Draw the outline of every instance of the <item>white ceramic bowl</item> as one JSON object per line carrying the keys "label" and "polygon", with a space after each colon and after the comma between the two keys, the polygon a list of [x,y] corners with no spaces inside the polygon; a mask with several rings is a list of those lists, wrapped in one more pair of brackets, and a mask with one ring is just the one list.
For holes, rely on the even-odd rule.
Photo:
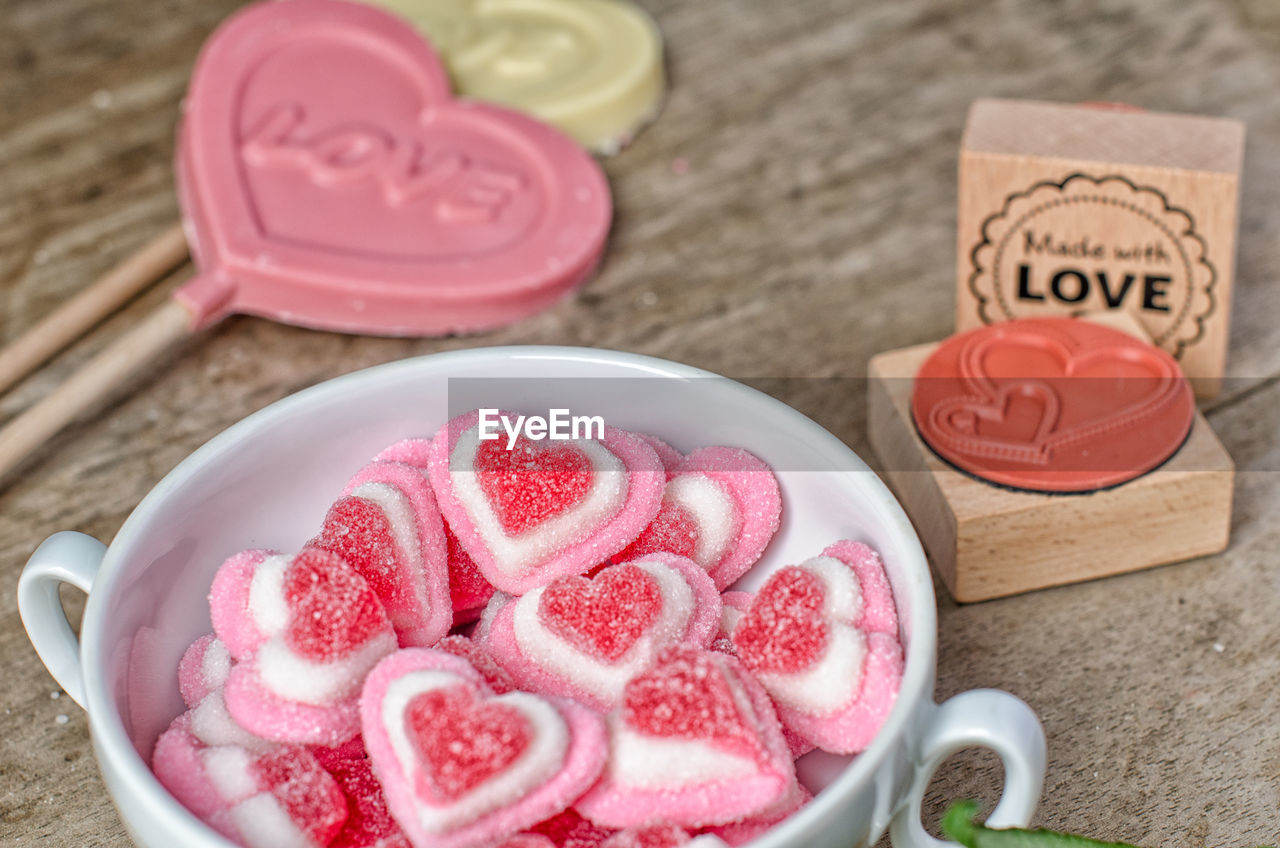
{"label": "white ceramic bowl", "polygon": [[[521,347],[472,350],[417,358],[361,371],[295,394],[243,420],[203,446],[165,477],[131,514],[109,548],[80,533],[56,533],[31,556],[19,583],[19,606],[32,643],[59,684],[88,711],[93,745],[107,786],[133,839],[146,848],[227,848],[227,842],[185,810],[159,784],[147,766],[154,740],[182,708],[175,671],[186,645],[211,629],[206,597],[214,572],[225,557],[248,546],[294,550],[315,533],[328,506],[351,474],[380,448],[402,437],[432,434],[447,418],[450,378],[539,378],[501,384],[493,405],[535,411],[554,405],[603,416],[609,424],[656,434],[684,450],[712,442],[746,447],[777,468],[784,500],[783,527],[746,583],[753,585],[775,567],[804,560],[840,538],[863,540],[881,551],[896,598],[906,650],[905,675],[896,705],[872,747],[854,759],[816,753],[801,760],[800,776],[818,795],[813,803],[753,843],[759,848],[871,845],[890,827],[897,848],[925,848],[935,842],[920,826],[920,800],[933,769],[954,750],[977,745],[996,749],[1005,764],[1006,786],[992,824],[1026,824],[1039,798],[1045,759],[1042,729],[1029,709],[1010,694],[986,690],[967,692],[938,707],[934,702],[936,605],[925,556],[907,518],[885,486],[842,442],[788,406],[742,385],[689,367],[647,357],[592,349]],[[63,581],[90,593],[78,643],[57,600]],[[674,393],[655,402],[655,385]],[[642,385],[621,380],[651,378]]]}

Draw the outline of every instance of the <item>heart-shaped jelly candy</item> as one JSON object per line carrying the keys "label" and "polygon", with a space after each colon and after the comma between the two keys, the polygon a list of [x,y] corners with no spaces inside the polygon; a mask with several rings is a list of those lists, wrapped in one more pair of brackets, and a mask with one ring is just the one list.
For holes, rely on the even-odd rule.
{"label": "heart-shaped jelly candy", "polygon": [[446,652],[424,649],[404,649],[382,660],[366,680],[361,700],[363,737],[392,812],[414,844],[458,848],[494,844],[564,809],[598,778],[605,757],[603,723],[593,712],[570,701],[544,699],[522,691],[495,696],[467,661]]}
{"label": "heart-shaped jelly candy", "polygon": [[[521,435],[512,443],[498,431],[486,431],[497,438],[482,438],[479,410],[451,420],[433,439],[429,469],[431,482],[448,525],[489,583],[506,593],[523,594],[560,576],[582,573],[613,555],[638,535],[659,511],[665,474],[653,449],[634,434],[604,426],[602,438],[534,441]],[[516,420],[512,414],[498,411],[497,417]]]}
{"label": "heart-shaped jelly candy", "polygon": [[581,576],[561,577],[502,606],[485,631],[485,643],[493,655],[523,687],[537,692],[571,697],[602,711],[617,705],[627,681],[650,665],[655,655],[670,644],[709,645],[720,620],[720,598],[708,575],[694,562],[671,554],[655,553],[636,561],[606,567],[589,578]]}

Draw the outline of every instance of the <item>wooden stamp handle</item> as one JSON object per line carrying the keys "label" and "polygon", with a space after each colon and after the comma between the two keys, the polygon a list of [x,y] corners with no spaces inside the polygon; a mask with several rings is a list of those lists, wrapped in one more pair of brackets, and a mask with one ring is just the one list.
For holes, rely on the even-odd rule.
{"label": "wooden stamp handle", "polygon": [[192,314],[176,300],[168,299],[140,323],[114,342],[42,400],[15,418],[0,431],[0,477],[4,476],[28,455],[79,415],[106,397],[142,365],[191,332]]}
{"label": "wooden stamp handle", "polygon": [[45,318],[0,352],[0,393],[6,391],[57,353],[81,337],[101,320],[183,262],[188,254],[188,247],[181,224],[174,224]]}

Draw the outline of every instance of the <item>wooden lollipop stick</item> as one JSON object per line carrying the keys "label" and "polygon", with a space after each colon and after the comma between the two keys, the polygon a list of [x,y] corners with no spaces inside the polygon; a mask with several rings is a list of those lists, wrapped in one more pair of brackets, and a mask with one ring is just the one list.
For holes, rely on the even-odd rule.
{"label": "wooden lollipop stick", "polygon": [[28,455],[79,415],[106,397],[142,365],[191,332],[192,317],[190,312],[176,300],[168,299],[141,322],[115,341],[50,394],[0,429],[0,477],[4,476]]}
{"label": "wooden lollipop stick", "polygon": [[0,352],[0,394],[7,390],[58,352],[79,338],[100,321],[183,262],[189,253],[181,224],[174,224],[65,303]]}

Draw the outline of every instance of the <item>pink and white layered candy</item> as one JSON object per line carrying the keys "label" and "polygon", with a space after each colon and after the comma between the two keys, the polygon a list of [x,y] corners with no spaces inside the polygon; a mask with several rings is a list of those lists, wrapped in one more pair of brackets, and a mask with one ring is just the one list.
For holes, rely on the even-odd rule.
{"label": "pink and white layered candy", "polygon": [[732,641],[742,662],[771,695],[784,726],[823,750],[845,754],[858,753],[867,746],[889,713],[901,682],[903,659],[891,589],[877,553],[863,543],[842,540],[801,565],[784,567],[769,577],[733,630]]}
{"label": "pink and white layered candy", "polygon": [[422,471],[402,462],[375,461],[362,468],[348,483],[341,498],[328,510],[320,535],[308,545],[338,554],[366,580],[381,602],[397,634],[401,646],[431,646],[447,633],[453,622],[444,526],[431,488]]}
{"label": "pink and white layered candy", "polygon": [[748,844],[797,812],[813,799],[812,795],[802,784],[797,784],[795,791],[786,799],[765,812],[730,823],[706,828],[706,835],[713,835],[729,846],[739,846]]}
{"label": "pink and white layered candy", "polygon": [[[458,542],[446,523],[445,528],[450,593],[454,612],[454,626],[476,620],[494,592],[494,588],[486,581],[474,562]],[[376,456],[374,461],[387,461],[400,462],[425,470],[429,461],[431,439],[409,438],[391,445]]]}
{"label": "pink and white layered candy", "polygon": [[184,701],[189,708],[193,708],[211,693],[221,689],[230,673],[233,661],[225,645],[212,633],[198,639],[189,646],[179,663],[178,672],[179,689]]}
{"label": "pink and white layered candy", "polygon": [[658,513],[666,474],[653,448],[636,435],[606,425],[601,439],[531,441],[521,435],[509,450],[504,432],[495,439],[481,439],[478,410],[451,420],[433,439],[428,472],[446,522],[489,583],[510,594],[523,594],[560,576],[582,573],[612,556],[634,540]]}
{"label": "pink and white layered candy", "polygon": [[685,829],[673,824],[663,822],[638,827],[623,829],[612,835],[602,843],[601,848],[678,848],[689,843],[693,837]]}
{"label": "pink and white layered candy", "polygon": [[232,718],[225,704],[224,688],[234,663],[222,642],[211,634],[195,641],[184,654],[179,665],[179,688],[189,709],[183,717],[184,727],[202,744],[208,746],[236,745],[258,753],[265,752],[278,745],[249,732]]}
{"label": "pink and white layered candy", "polygon": [[[258,736],[277,741],[303,744],[338,745],[356,735],[360,727],[358,699],[365,674],[384,656],[397,649],[396,636],[380,602],[366,581],[337,555],[311,547],[294,556],[232,557],[216,574],[210,600],[215,630],[224,643],[241,651],[224,687],[227,709],[238,724]],[[257,563],[245,569],[246,561]]]}
{"label": "pink and white layered candy", "polygon": [[605,733],[602,720],[591,710],[566,699],[545,699],[522,691],[495,696],[467,661],[448,653],[427,649],[404,649],[382,660],[367,677],[361,699],[363,738],[391,811],[415,848],[470,848],[498,843],[562,810],[596,781],[605,762]]}
{"label": "pink and white layered candy", "polygon": [[700,448],[683,459],[669,476],[659,513],[638,538],[614,559],[620,562],[657,551],[667,551],[692,559],[709,572],[718,588],[724,589],[744,574],[759,558],[780,525],[781,499],[777,480],[768,465],[744,449],[717,446]]}
{"label": "pink and white layered candy", "polygon": [[159,737],[153,753],[153,769],[160,782],[193,813],[228,838],[248,848],[322,848],[329,845],[342,828],[347,817],[347,801],[339,787],[308,750],[293,746],[280,746],[259,753],[234,745],[205,746],[190,732],[184,715]]}
{"label": "pink and white layered candy", "polygon": [[574,804],[577,811],[598,824],[624,828],[661,820],[691,828],[727,823],[768,810],[795,792],[794,766],[768,696],[734,658],[723,653],[675,645],[659,656],[653,666],[627,683],[622,705],[609,715],[609,760],[600,782]]}
{"label": "pink and white layered candy", "polygon": [[720,622],[720,597],[709,576],[693,561],[669,553],[654,553],[630,562],[606,567],[589,577],[578,576],[561,577],[502,606],[485,630],[485,646],[521,687],[538,693],[567,696],[605,712],[619,703],[628,680],[649,666],[658,653],[672,643],[708,647]]}

